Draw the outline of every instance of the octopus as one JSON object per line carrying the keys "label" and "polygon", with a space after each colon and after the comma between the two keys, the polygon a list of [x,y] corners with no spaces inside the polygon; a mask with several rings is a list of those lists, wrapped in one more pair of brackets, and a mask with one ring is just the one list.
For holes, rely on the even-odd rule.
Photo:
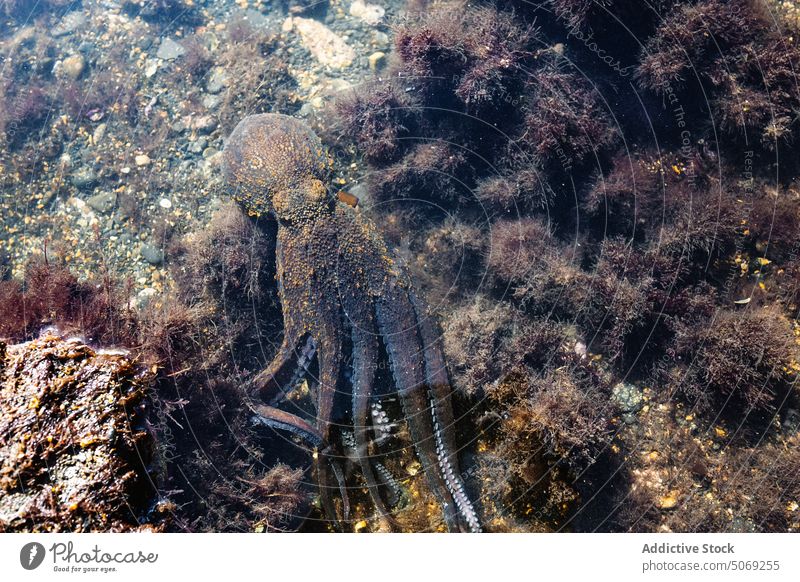
{"label": "octopus", "polygon": [[[333,496],[338,489],[345,521],[349,508],[341,467],[344,446],[350,445],[349,457],[359,469],[383,528],[392,529],[395,525],[381,494],[388,478],[386,469],[370,455],[371,435],[379,435],[382,427],[375,414],[376,375],[382,360],[388,360],[394,392],[429,487],[441,507],[448,531],[481,532],[480,519],[467,493],[459,470],[450,384],[437,324],[410,282],[408,274],[370,221],[349,198],[337,196],[325,185],[333,162],[317,135],[302,120],[279,114],[256,114],[242,119],[226,141],[221,167],[232,198],[259,224],[259,217],[272,217],[277,224],[276,275],[283,319],[283,339],[272,362],[254,378],[253,409],[264,424],[298,434],[316,446],[316,476],[320,503],[331,522],[342,528]],[[301,378],[306,377],[313,361],[316,365],[313,395],[314,421],[278,407]]]}

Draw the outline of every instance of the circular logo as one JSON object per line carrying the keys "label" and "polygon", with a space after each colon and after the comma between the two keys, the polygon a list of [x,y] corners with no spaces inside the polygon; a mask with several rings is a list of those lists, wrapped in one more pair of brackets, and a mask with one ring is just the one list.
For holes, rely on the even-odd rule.
{"label": "circular logo", "polygon": [[30,542],[23,546],[20,552],[20,562],[23,568],[27,570],[33,570],[40,566],[45,557],[45,549],[43,545],[37,542]]}

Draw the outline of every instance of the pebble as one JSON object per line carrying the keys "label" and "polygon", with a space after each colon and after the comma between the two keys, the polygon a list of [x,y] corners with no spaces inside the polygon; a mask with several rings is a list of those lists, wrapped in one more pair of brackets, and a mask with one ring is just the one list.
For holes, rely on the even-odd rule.
{"label": "pebble", "polygon": [[61,65],[61,71],[68,79],[77,80],[82,75],[85,69],[85,60],[83,56],[79,54],[72,55],[62,60]]}
{"label": "pebble", "polygon": [[164,255],[162,250],[154,245],[145,242],[140,248],[140,253],[146,262],[152,265],[158,265],[162,263],[164,258]]}
{"label": "pebble", "polygon": [[164,37],[161,42],[156,54],[157,57],[163,60],[174,60],[184,55],[185,53],[185,48],[170,38],[168,37]]}
{"label": "pebble", "polygon": [[679,502],[678,495],[678,491],[670,491],[666,496],[661,497],[658,504],[661,509],[666,510],[671,510],[676,508]]}
{"label": "pebble", "polygon": [[72,11],[65,14],[58,24],[52,29],[51,34],[56,37],[67,36],[85,24],[86,18],[84,14],[80,11]]}
{"label": "pebble", "polygon": [[210,93],[215,94],[220,92],[227,86],[227,75],[222,67],[215,67],[211,69],[206,85],[206,90]]}
{"label": "pebble", "polygon": [[222,100],[219,95],[211,94],[207,94],[202,98],[202,103],[205,108],[211,110],[216,109],[220,104]]}
{"label": "pebble", "polygon": [[145,69],[145,76],[148,78],[152,77],[158,70],[159,66],[157,60],[153,59],[148,59]]}
{"label": "pebble", "polygon": [[172,207],[172,203],[170,199],[166,198],[161,198],[159,201],[159,206],[164,209],[169,209]]}
{"label": "pebble", "polygon": [[628,413],[633,413],[641,410],[644,404],[644,399],[641,391],[635,385],[627,383],[620,382],[612,388],[611,398],[619,407],[621,411]]}
{"label": "pebble", "polygon": [[371,54],[368,58],[369,66],[371,70],[376,71],[383,68],[386,63],[386,53],[378,51]]}
{"label": "pebble", "polygon": [[100,213],[107,213],[112,212],[116,204],[117,198],[115,192],[102,192],[87,199],[86,202],[91,208]]}
{"label": "pebble", "polygon": [[354,0],[350,6],[350,14],[355,17],[358,18],[367,24],[373,26],[380,24],[385,14],[385,9],[378,5],[365,3],[361,0]]}
{"label": "pebble", "polygon": [[193,118],[190,123],[190,128],[201,134],[207,134],[212,132],[217,126],[217,122],[212,115],[204,115]]}
{"label": "pebble", "polygon": [[345,40],[323,24],[315,20],[301,17],[292,17],[292,27],[300,36],[300,42],[320,64],[336,69],[342,69],[350,66],[357,55],[353,48],[349,46]]}
{"label": "pebble", "polygon": [[95,129],[92,136],[92,142],[96,145],[102,140],[105,134],[107,127],[107,123],[100,123]]}
{"label": "pebble", "polygon": [[190,147],[189,145],[189,150],[191,153],[198,154],[202,153],[207,146],[208,140],[204,137],[201,136],[193,142],[192,141]]}
{"label": "pebble", "polygon": [[136,304],[139,309],[145,308],[152,298],[158,293],[154,288],[150,287],[146,287],[139,292],[136,297]]}
{"label": "pebble", "polygon": [[140,155],[136,155],[134,159],[136,166],[145,166],[150,164],[151,160],[146,154],[138,154]]}
{"label": "pebble", "polygon": [[71,176],[71,183],[77,188],[81,189],[88,188],[95,184],[97,180],[97,175],[91,168],[83,167],[76,170]]}

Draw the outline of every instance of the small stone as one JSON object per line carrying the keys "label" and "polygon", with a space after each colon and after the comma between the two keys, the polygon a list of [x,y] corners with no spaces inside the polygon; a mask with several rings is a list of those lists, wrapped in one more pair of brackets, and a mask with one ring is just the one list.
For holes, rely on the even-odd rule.
{"label": "small stone", "polygon": [[202,153],[205,148],[206,148],[208,141],[206,138],[201,136],[190,144],[189,149],[190,153],[198,154]]}
{"label": "small stone", "polygon": [[64,58],[61,62],[61,71],[68,79],[77,80],[82,75],[85,69],[85,60],[83,56],[78,54]]}
{"label": "small stone", "polygon": [[294,26],[293,19],[291,16],[284,20],[281,26],[281,28],[282,32],[286,33],[291,32]]}
{"label": "small stone", "polygon": [[159,201],[159,206],[164,209],[170,209],[172,206],[172,201],[167,198],[161,198]]}
{"label": "small stone", "polygon": [[145,166],[150,164],[151,160],[146,154],[138,154],[140,155],[136,155],[134,159],[136,166]]}
{"label": "small stone", "polygon": [[92,140],[96,146],[103,138],[105,134],[107,127],[107,123],[102,123],[96,127],[93,133]]}
{"label": "small stone", "polygon": [[222,67],[215,67],[211,69],[209,77],[206,84],[206,90],[210,93],[215,94],[220,92],[227,86],[227,75],[225,71]]}
{"label": "small stone", "polygon": [[354,0],[350,6],[350,14],[355,17],[358,18],[367,24],[373,26],[380,24],[385,14],[385,9],[378,5],[365,3],[361,0]]}
{"label": "small stone", "polygon": [[391,40],[387,33],[377,30],[372,33],[371,37],[371,41],[372,45],[382,48],[389,48]]}
{"label": "small stone", "polygon": [[150,78],[155,75],[159,68],[158,61],[153,59],[148,59],[147,63],[145,67],[145,77]]}
{"label": "small stone", "polygon": [[342,69],[350,66],[355,58],[356,54],[353,48],[349,46],[345,40],[323,24],[313,19],[293,17],[294,28],[300,36],[301,43],[320,64],[336,69]]}
{"label": "small stone", "polygon": [[146,262],[152,265],[160,265],[163,261],[164,257],[163,252],[160,248],[148,243],[144,243],[140,249],[140,253]]}
{"label": "small stone", "polygon": [[58,24],[52,29],[51,34],[56,37],[65,36],[72,33],[85,24],[86,18],[84,14],[80,11],[72,11],[65,14]]}
{"label": "small stone", "polygon": [[376,71],[383,68],[386,62],[386,53],[379,51],[373,53],[368,57],[369,67],[371,70]]}
{"label": "small stone", "polygon": [[211,94],[205,94],[202,100],[202,105],[207,109],[212,110],[217,108],[221,104],[222,100],[219,95]]}
{"label": "small stone", "polygon": [[84,167],[78,169],[72,174],[71,179],[72,184],[77,188],[81,189],[88,188],[95,184],[97,180],[97,174],[90,168]]}
{"label": "small stone", "polygon": [[217,122],[212,115],[204,115],[191,119],[190,128],[201,134],[207,134],[212,132],[217,126]]}
{"label": "small stone", "polygon": [[615,402],[622,412],[627,413],[634,413],[640,411],[644,404],[644,399],[641,391],[635,385],[627,383],[620,382],[612,388],[611,400]]}
{"label": "small stone", "polygon": [[157,57],[163,60],[174,60],[184,55],[185,53],[185,48],[170,38],[168,37],[164,37],[161,42],[156,54]]}
{"label": "small stone", "polygon": [[678,492],[673,490],[666,495],[660,498],[658,504],[660,509],[665,510],[670,510],[675,509],[678,505]]}
{"label": "small stone", "polygon": [[139,309],[145,308],[150,301],[157,293],[155,289],[151,287],[147,287],[138,292],[136,299],[136,304]]}
{"label": "small stone", "polygon": [[203,150],[202,155],[203,159],[208,159],[212,157],[218,153],[217,149],[213,147],[208,147]]}
{"label": "small stone", "polygon": [[114,192],[102,192],[87,199],[86,202],[91,208],[100,213],[110,213],[114,208],[116,206],[117,196]]}

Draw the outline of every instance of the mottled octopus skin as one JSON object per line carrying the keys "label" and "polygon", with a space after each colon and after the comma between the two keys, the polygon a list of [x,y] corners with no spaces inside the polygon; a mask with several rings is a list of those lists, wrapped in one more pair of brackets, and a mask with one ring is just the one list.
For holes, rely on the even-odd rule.
{"label": "mottled octopus skin", "polygon": [[[284,339],[274,360],[256,379],[261,398],[268,403],[277,403],[282,389],[297,370],[297,356],[315,347],[319,370],[317,393],[315,439],[330,444],[334,394],[341,389],[350,394],[356,455],[372,498],[381,516],[390,519],[378,492],[378,480],[368,457],[370,404],[381,339],[388,354],[406,422],[431,489],[442,504],[445,520],[450,531],[480,531],[480,524],[460,477],[454,434],[454,419],[450,398],[451,391],[436,325],[413,289],[405,270],[398,264],[371,223],[354,208],[337,202],[324,185],[331,164],[323,146],[312,130],[298,119],[276,114],[258,114],[242,119],[228,139],[223,154],[223,171],[234,198],[250,216],[272,215],[278,220],[277,276],[284,321]],[[262,415],[276,425],[308,433],[309,425],[299,418],[293,426],[288,413],[261,406]],[[318,462],[320,496],[327,513],[335,515],[327,471],[334,463]],[[352,344],[351,390],[342,386],[346,365],[343,349]]]}

